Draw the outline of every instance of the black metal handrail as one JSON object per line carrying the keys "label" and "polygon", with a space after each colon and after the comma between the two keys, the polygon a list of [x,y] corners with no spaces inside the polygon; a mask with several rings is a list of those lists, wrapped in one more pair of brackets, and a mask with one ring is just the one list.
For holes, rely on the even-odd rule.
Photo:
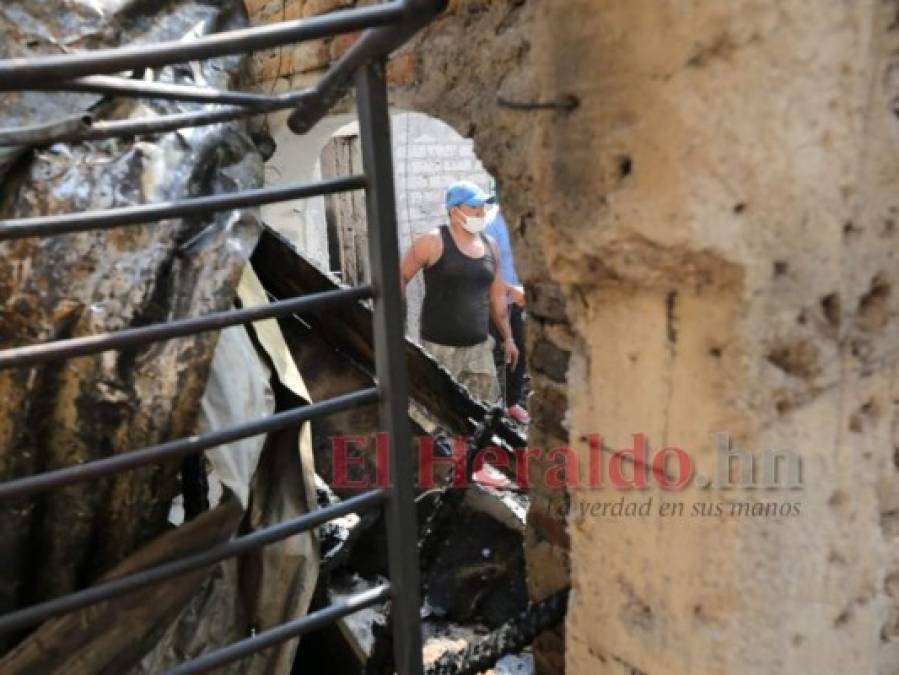
{"label": "black metal handrail", "polygon": [[[248,307],[101,334],[0,350],[0,368],[31,368],[41,364],[192,335],[198,333],[373,298],[376,387],[291,409],[259,420],[0,483],[0,501],[32,497],[46,491],[185,456],[240,439],[269,432],[357,406],[378,403],[382,428],[390,439],[390,485],[224,543],[202,552],[146,569],[0,616],[0,633],[20,629],[213,564],[307,530],[339,516],[384,504],[387,530],[390,583],[350,597],[328,607],[270,629],[177,666],[171,673],[181,675],[208,671],[390,598],[392,603],[396,673],[407,675],[422,672],[419,577],[412,472],[407,456],[411,441],[408,419],[408,392],[399,275],[398,242],[384,58],[444,9],[447,0],[395,0],[384,4],[341,11],[311,18],[220,33],[192,40],[23,59],[0,60],[0,91],[39,90],[156,98],[223,104],[225,108],[159,116],[151,119],[96,122],[89,113],[17,129],[0,129],[0,146],[37,146],[59,141],[78,141],[156,133],[238,119],[285,108],[294,108],[288,126],[298,134],[310,129],[355,84],[365,174],[306,184],[280,186],[98,211],[0,221],[0,241],[49,236],[133,225],[365,188],[372,284],[283,300],[259,307]],[[313,87],[274,96],[131,79],[110,74],[261,49],[358,30],[366,31]]]}
{"label": "black metal handrail", "polygon": [[93,461],[49,471],[23,478],[0,483],[0,501],[24,497],[134,469],[151,464],[178,458],[246,438],[291,427],[319,417],[378,402],[381,395],[377,388],[369,388],[274,414],[265,418],[202,434],[175,440]]}
{"label": "black metal handrail", "polygon": [[45,83],[35,82],[29,83],[26,89],[36,91],[61,91],[91,93],[128,97],[161,99],[207,103],[250,105],[270,104],[279,99],[274,95],[237,91],[219,90],[215,88],[113,76],[97,75],[60,82]]}
{"label": "black metal handrail", "polygon": [[379,603],[390,598],[393,590],[391,584],[384,584],[337,601],[327,607],[225,647],[212,653],[201,656],[187,663],[169,670],[165,675],[190,675],[207,672],[279,643],[331,624],[343,617]]}
{"label": "black metal handrail", "polygon": [[[346,92],[355,73],[366,63],[387,54],[400,46],[446,6],[446,0],[405,0],[390,4],[402,7],[405,18],[402,22],[368,29],[328,70],[316,84],[308,88],[265,97],[252,104],[245,99],[242,104],[211,111],[198,111],[158,116],[147,119],[98,122],[88,113],[17,129],[0,129],[0,146],[36,146],[65,141],[72,142],[167,132],[183,128],[228,122],[282,109],[295,108],[287,124],[296,133],[305,133],[315,125]],[[27,78],[22,89],[97,91],[115,86],[107,80],[105,86],[82,79],[69,82],[67,78]],[[161,59],[165,55],[165,64],[189,59],[192,52],[181,42],[149,48],[133,48],[127,51],[128,60],[118,60],[122,63],[132,63],[133,53],[153,49],[149,54]],[[165,98],[195,100],[199,96],[215,96],[199,88],[184,87],[183,97],[171,88]],[[298,41],[290,31],[280,31],[271,36],[266,33],[267,47]],[[49,73],[56,74],[59,69],[58,60],[65,57],[41,57]],[[264,30],[269,27],[217,34],[221,36],[231,35],[235,44],[241,44],[241,35],[246,31]],[[12,61],[0,61],[0,82],[11,66]],[[145,96],[152,97],[162,90],[159,85],[146,88]],[[138,95],[141,90],[138,84],[128,85],[128,95]],[[109,50],[107,60],[117,62],[119,50]],[[329,18],[363,10],[345,10],[320,18]],[[366,24],[362,27],[377,26],[381,19]],[[0,91],[13,85],[5,83],[0,86]],[[102,72],[118,72],[128,68],[122,68]]]}
{"label": "black metal handrail", "polygon": [[376,489],[278,524],[229,541],[199,553],[97,584],[83,590],[72,593],[20,610],[0,616],[0,633],[29,626],[47,619],[105,601],[139,589],[216,563],[248,552],[311,529],[331,520],[380,504],[387,498],[384,489]]}
{"label": "black metal handrail", "polygon": [[217,33],[185,41],[179,40],[156,44],[97,50],[80,53],[40,56],[27,59],[14,59],[0,60],[0,92],[25,89],[38,82],[43,86],[55,81],[62,82],[83,76],[118,73],[134,69],[164,66],[190,61],[261,50],[286,44],[300,42],[402,21],[405,17],[407,3],[401,0],[381,4],[339,11],[324,15]]}
{"label": "black metal handrail", "polygon": [[147,204],[87,212],[4,220],[0,220],[0,241],[36,236],[46,236],[148,223],[160,220],[256,206],[362,189],[367,185],[364,175],[328,179],[315,183],[277,186],[191,198],[165,203]]}
{"label": "black metal handrail", "polygon": [[333,290],[274,302],[264,305],[218,312],[199,317],[188,318],[89,336],[57,340],[48,343],[11,348],[0,352],[0,370],[16,367],[27,367],[48,362],[95,354],[114,349],[139,346],[147,344],[272,318],[281,318],[300,312],[334,306],[372,297],[373,291],[369,285]]}

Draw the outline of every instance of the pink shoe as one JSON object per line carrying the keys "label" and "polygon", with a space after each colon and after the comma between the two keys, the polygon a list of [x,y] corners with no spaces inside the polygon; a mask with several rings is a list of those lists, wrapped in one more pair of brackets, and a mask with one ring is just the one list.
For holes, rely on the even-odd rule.
{"label": "pink shoe", "polygon": [[488,464],[484,464],[481,469],[473,473],[472,477],[473,481],[485,486],[495,488],[509,488],[513,485],[510,480],[498,470]]}
{"label": "pink shoe", "polygon": [[506,409],[506,415],[515,420],[526,425],[530,422],[530,417],[527,411],[520,405],[516,404]]}

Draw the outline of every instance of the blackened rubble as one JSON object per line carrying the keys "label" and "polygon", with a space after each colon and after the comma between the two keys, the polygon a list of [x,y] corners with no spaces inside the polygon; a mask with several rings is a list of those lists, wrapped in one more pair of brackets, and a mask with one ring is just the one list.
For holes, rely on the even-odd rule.
{"label": "blackened rubble", "polygon": [[[425,653],[435,672],[478,672],[466,669],[523,649],[533,638],[534,626],[557,623],[564,614],[564,602],[557,597],[545,605],[528,606],[523,550],[527,496],[516,485],[502,490],[476,484],[464,489],[444,486],[419,494],[420,550],[424,590],[422,614],[426,638]],[[311,366],[303,371],[313,399],[338,394],[370,384],[372,371],[371,314],[362,302],[354,306],[280,321],[281,328],[297,362]],[[428,428],[448,455],[450,434],[468,437],[469,454],[490,445],[522,447],[525,440],[498,414],[470,398],[466,390],[414,343],[407,342],[411,401],[432,421]],[[379,515],[363,514],[330,523],[321,529],[323,563],[316,603],[322,605],[383,582],[387,575],[386,534]],[[268,292],[275,297],[335,289],[338,282],[317,268],[283,238],[267,228],[254,255],[253,264]],[[340,632],[326,631],[332,651],[336,640],[367,675],[393,672],[389,604],[340,622]],[[313,424],[317,471],[329,476],[331,436],[336,433],[370,434],[378,429],[374,408],[331,417]],[[319,477],[319,504],[327,505],[353,492],[337,486],[330,487]],[[315,640],[308,640],[300,646],[299,656],[314,660]],[[412,418],[414,434],[425,432],[416,415]],[[531,663],[527,654],[520,663]]]}

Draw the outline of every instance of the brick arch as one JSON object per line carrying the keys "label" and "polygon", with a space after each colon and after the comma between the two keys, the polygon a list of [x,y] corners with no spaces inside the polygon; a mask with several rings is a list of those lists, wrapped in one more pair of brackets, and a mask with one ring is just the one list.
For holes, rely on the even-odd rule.
{"label": "brick arch", "polygon": [[[517,105],[537,98],[529,45],[536,3],[530,0],[464,0],[451,2],[447,13],[392,56],[386,69],[391,102],[398,110],[421,112],[445,122],[462,136],[473,139],[475,152],[488,172],[496,177],[503,194],[503,208],[513,239],[517,264],[531,296],[529,343],[541,346],[532,370],[534,424],[530,427],[530,446],[555,447],[567,444],[567,432],[560,424],[568,404],[564,373],[574,341],[565,310],[564,296],[548,274],[533,217],[533,167],[529,160],[531,144],[537,139],[529,127],[529,113]],[[539,599],[568,584],[568,539],[563,511],[568,497],[557,490],[542,490],[538,481],[532,488],[533,507],[527,534],[528,581],[534,597]],[[300,87],[316,80],[331,61],[340,56],[358,36],[348,35],[254,55],[253,66],[255,87],[268,91]],[[350,0],[246,0],[254,24],[308,16],[357,4]],[[542,672],[557,674],[564,672],[564,647],[561,629],[543,636],[536,646],[536,656]],[[335,126],[330,120],[311,132],[309,148],[315,159]],[[287,140],[286,113],[269,117],[269,130],[277,142]],[[352,101],[344,100],[338,109],[341,121],[352,109]],[[539,370],[542,354],[552,365],[549,376]],[[542,474],[540,462],[532,462],[534,476]]]}
{"label": "brick arch", "polygon": [[[286,125],[287,113],[270,116],[267,130],[275,144],[275,152],[265,164],[265,184],[313,182],[316,178],[315,171],[323,147],[338,129],[355,119],[352,114],[346,112],[328,115],[308,133],[302,136],[294,135]],[[312,223],[323,223],[323,216],[317,218],[316,213],[323,211],[323,198],[316,198],[283,202],[263,207],[263,220],[274,227],[296,244],[299,248],[313,257],[327,259],[327,249],[321,250],[322,233],[311,231]]]}
{"label": "brick arch", "polygon": [[[436,116],[474,140],[478,155],[499,181],[522,275],[528,287],[537,392],[529,443],[546,449],[567,443],[584,460],[586,434],[600,431],[612,447],[624,447],[633,432],[644,431],[656,445],[673,443],[689,448],[707,476],[715,468],[709,435],[726,429],[741,448],[799,446],[815,478],[803,487],[803,519],[746,523],[683,519],[618,522],[572,514],[570,529],[551,506],[563,495],[535,490],[528,531],[529,585],[536,596],[561,578],[568,535],[575,560],[565,659],[572,673],[770,671],[894,672],[899,664],[899,633],[881,608],[897,609],[894,552],[897,493],[888,415],[856,425],[857,411],[887,397],[897,366],[898,311],[873,330],[861,316],[875,278],[878,288],[899,286],[895,262],[896,176],[899,172],[895,108],[898,35],[893,2],[810,3],[800,0],[694,3],[685,12],[681,0],[565,0],[458,0],[440,21],[393,58],[391,91],[396,105]],[[778,369],[773,349],[814,341],[823,371],[811,380]],[[837,341],[833,324],[820,330],[822,297],[847,298]],[[613,494],[581,489],[569,494],[579,509]],[[294,12],[322,11],[353,3],[297,0]],[[562,653],[559,645],[538,649],[538,659]],[[892,406],[892,428],[899,428],[899,408]],[[831,497],[851,492],[851,506]],[[788,582],[798,578],[802,598]],[[883,496],[870,486],[883,482]]]}

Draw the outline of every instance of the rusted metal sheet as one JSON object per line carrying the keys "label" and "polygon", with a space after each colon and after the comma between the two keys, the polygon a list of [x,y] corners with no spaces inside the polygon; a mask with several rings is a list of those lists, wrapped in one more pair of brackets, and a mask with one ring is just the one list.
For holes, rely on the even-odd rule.
{"label": "rusted metal sheet", "polygon": [[[65,672],[71,675],[90,675],[127,672],[160,638],[163,629],[175,619],[186,603],[203,584],[211,569],[205,568],[183,575],[164,585],[149,587],[47,622],[0,660],[0,671],[9,675],[42,675],[46,673]],[[236,532],[243,513],[237,500],[232,500],[157,539],[128,558],[109,572],[108,577],[120,576],[204,550],[230,538]]]}
{"label": "rusted metal sheet", "polygon": [[[24,239],[0,245],[0,348],[144,325],[230,307],[241,271],[258,235],[258,222],[253,211],[230,211],[206,216],[39,239]],[[124,452],[192,433],[216,337],[211,333],[140,348],[76,359],[61,365],[7,370],[0,373],[0,481]],[[127,141],[110,140],[71,145],[58,144],[19,156],[0,178],[0,218],[55,214],[174,199],[259,186],[263,162],[240,122]],[[94,484],[70,487],[33,501],[0,505],[0,613],[86,586],[164,531],[169,505],[177,489],[178,463],[145,468]],[[121,0],[75,0],[65,4],[28,0],[11,0],[0,5],[0,54],[16,56],[184,38],[241,25],[246,18],[240,0],[212,4],[189,0],[177,0],[159,5]],[[124,119],[196,109],[198,105],[164,101],[104,100],[95,95],[34,93],[0,95],[0,127],[33,123],[90,110],[97,118]],[[150,71],[144,76],[225,89],[236,85],[244,57],[235,56]]]}

